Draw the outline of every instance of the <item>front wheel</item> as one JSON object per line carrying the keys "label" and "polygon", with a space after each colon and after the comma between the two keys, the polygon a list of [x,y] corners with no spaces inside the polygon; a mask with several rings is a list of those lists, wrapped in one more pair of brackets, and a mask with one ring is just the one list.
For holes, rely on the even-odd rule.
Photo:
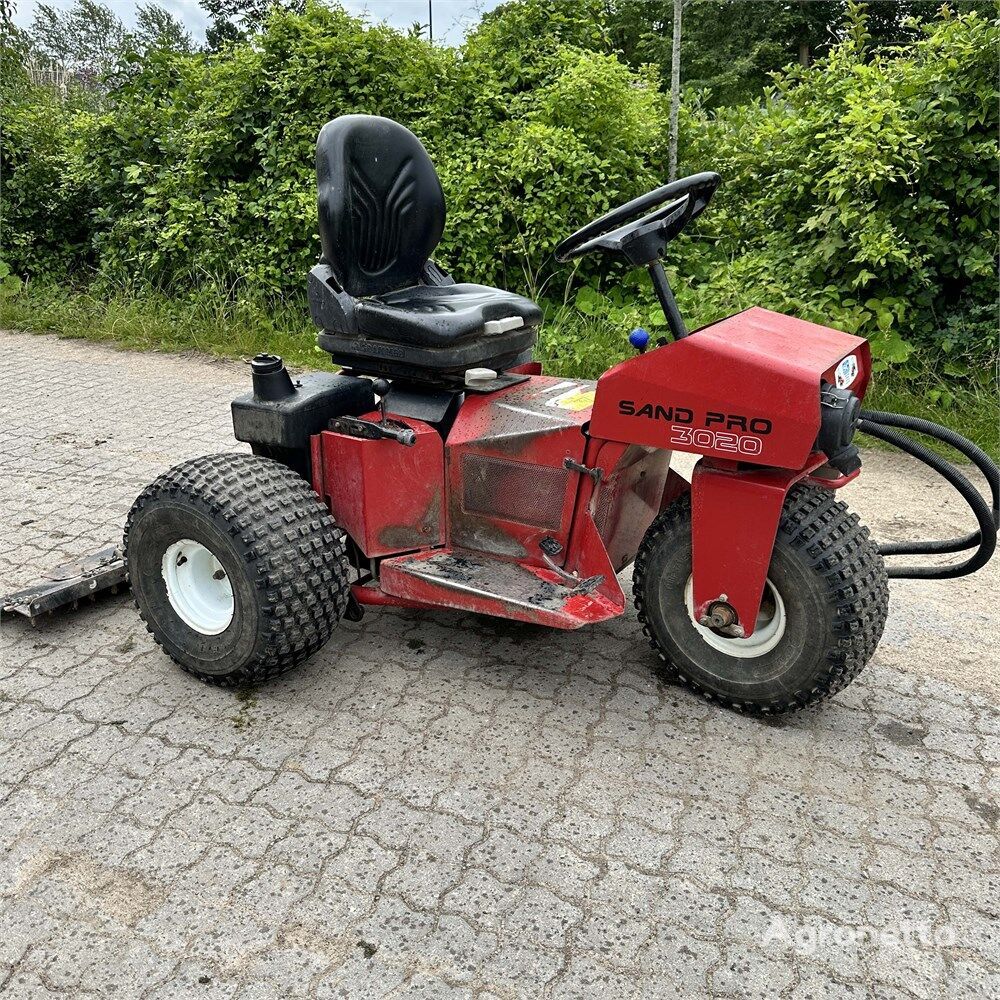
{"label": "front wheel", "polygon": [[270,459],[244,454],[222,454],[189,460],[164,473],[137,498],[126,521],[124,545],[126,567],[139,612],[157,643],[183,668],[207,682],[229,685],[254,683],[303,661],[325,643],[345,611],[350,593],[344,535],[308,484],[292,470]]}
{"label": "front wheel", "polygon": [[742,640],[702,626],[694,620],[691,580],[691,509],[689,496],[681,497],[654,521],[643,541],[635,562],[634,599],[645,634],[670,672],[695,691],[744,713],[779,714],[816,704],[848,686],[870,659],[882,634],[888,611],[888,582],[884,564],[865,527],[829,490],[799,485],[792,488],[784,505],[755,631]]}

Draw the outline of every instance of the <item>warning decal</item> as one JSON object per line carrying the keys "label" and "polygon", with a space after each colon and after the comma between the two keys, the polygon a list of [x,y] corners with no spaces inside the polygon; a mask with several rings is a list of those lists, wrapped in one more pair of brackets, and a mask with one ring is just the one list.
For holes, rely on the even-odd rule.
{"label": "warning decal", "polygon": [[546,405],[576,412],[590,408],[594,402],[596,390],[592,388],[586,389],[576,387],[548,401]]}
{"label": "warning decal", "polygon": [[847,388],[854,382],[857,377],[859,369],[856,356],[852,354],[841,361],[838,365],[835,371],[835,380],[837,388]]}

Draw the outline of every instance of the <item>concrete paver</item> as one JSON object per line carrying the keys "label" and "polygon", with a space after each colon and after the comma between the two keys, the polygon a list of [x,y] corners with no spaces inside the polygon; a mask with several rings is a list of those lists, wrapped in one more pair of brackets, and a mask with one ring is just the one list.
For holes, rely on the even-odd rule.
{"label": "concrete paver", "polygon": [[[991,997],[1000,995],[1000,849],[1000,713],[993,600],[999,578],[994,568],[956,584],[894,584],[890,623],[876,658],[852,687],[819,711],[770,724],[739,718],[659,680],[634,616],[567,634],[475,616],[384,611],[343,627],[306,666],[254,691],[216,691],[181,672],[153,645],[126,595],[54,617],[36,629],[14,620],[0,628],[0,992],[13,997],[225,998],[304,997]],[[207,451],[233,450],[227,402],[248,383],[242,366],[193,358],[126,354],[90,344],[0,332],[0,592],[28,584],[46,567],[114,539],[135,494],[170,464]],[[880,537],[959,531],[965,521],[945,490],[891,454],[871,453],[863,481],[845,494]]]}

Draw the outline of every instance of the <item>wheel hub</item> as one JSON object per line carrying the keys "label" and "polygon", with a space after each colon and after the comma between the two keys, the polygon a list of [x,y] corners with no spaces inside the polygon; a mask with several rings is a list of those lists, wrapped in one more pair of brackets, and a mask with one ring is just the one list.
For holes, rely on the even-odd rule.
{"label": "wheel hub", "polygon": [[700,620],[700,624],[716,631],[722,631],[737,625],[737,616],[734,608],[723,600],[719,600],[709,605],[708,612],[706,616]]}
{"label": "wheel hub", "polygon": [[730,656],[747,659],[762,656],[776,648],[784,635],[787,620],[784,602],[770,580],[767,580],[753,634],[746,638],[734,636],[732,632],[732,624],[722,612],[728,605],[715,604],[712,609],[715,613],[710,615],[704,624],[695,619],[694,613],[692,577],[688,577],[684,593],[688,614],[693,625],[705,642],[713,648]]}
{"label": "wheel hub", "polygon": [[233,620],[235,605],[232,585],[222,565],[210,549],[198,542],[188,539],[181,539],[169,546],[163,554],[161,569],[170,605],[179,618],[191,628],[203,635],[218,635],[225,631]]}

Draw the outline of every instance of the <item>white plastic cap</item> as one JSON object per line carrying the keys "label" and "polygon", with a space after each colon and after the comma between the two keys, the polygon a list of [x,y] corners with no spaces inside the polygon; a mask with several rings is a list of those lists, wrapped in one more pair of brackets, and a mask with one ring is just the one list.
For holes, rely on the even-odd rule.
{"label": "white plastic cap", "polygon": [[476,382],[482,382],[491,381],[497,378],[497,372],[488,368],[472,368],[465,371],[465,384],[469,385]]}
{"label": "white plastic cap", "polygon": [[524,321],[522,317],[508,317],[506,318],[498,319],[485,322],[484,327],[484,331],[486,335],[495,335],[503,333],[513,329],[518,329],[524,325]]}

